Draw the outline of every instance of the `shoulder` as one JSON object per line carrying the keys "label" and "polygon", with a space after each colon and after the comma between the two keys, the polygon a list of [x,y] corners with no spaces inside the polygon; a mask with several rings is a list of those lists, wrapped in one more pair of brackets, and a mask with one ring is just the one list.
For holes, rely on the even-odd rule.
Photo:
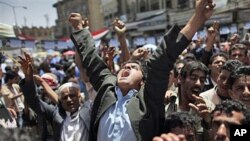
{"label": "shoulder", "polygon": [[207,98],[213,96],[215,93],[215,88],[212,88],[204,92],[200,93],[200,96],[204,98]]}
{"label": "shoulder", "polygon": [[5,96],[9,95],[11,93],[7,86],[8,85],[2,85],[1,92],[1,94],[0,95]]}

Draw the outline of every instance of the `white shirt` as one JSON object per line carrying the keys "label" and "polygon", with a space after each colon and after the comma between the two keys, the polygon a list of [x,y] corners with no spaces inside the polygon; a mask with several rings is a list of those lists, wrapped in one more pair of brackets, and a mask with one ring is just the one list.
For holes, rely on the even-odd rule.
{"label": "white shirt", "polygon": [[134,132],[127,112],[127,108],[126,105],[129,101],[134,95],[137,91],[135,90],[130,90],[127,95],[123,96],[120,89],[116,86],[116,92],[118,100],[107,110],[101,118],[100,121],[98,130],[97,139],[99,141],[136,141],[137,139]]}
{"label": "white shirt", "polygon": [[61,141],[80,141],[80,139],[88,133],[86,127],[84,125],[84,121],[80,118],[79,113],[79,111],[72,115],[71,116],[69,112],[66,112],[67,116],[65,120],[64,121],[62,129],[61,137]]}
{"label": "white shirt", "polygon": [[200,96],[211,101],[212,103],[216,105],[220,104],[222,100],[221,99],[218,95],[216,91],[217,90],[217,86],[215,86],[215,87],[210,89],[206,91],[201,93]]}

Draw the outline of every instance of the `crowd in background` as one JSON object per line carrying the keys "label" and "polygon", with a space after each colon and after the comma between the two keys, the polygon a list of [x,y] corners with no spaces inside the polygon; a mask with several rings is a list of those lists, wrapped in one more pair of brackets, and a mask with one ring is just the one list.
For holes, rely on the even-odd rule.
{"label": "crowd in background", "polygon": [[[158,141],[163,140],[168,141],[176,139],[194,141],[230,140],[229,125],[249,124],[250,116],[250,62],[250,32],[243,35],[236,33],[231,35],[228,40],[221,42],[219,36],[219,23],[216,21],[209,27],[205,38],[193,38],[194,34],[212,14],[213,6],[212,1],[198,0],[196,4],[196,11],[184,28],[180,29],[176,26],[172,27],[164,36],[162,42],[157,49],[152,50],[144,47],[128,48],[126,41],[126,25],[117,18],[113,23],[114,30],[120,44],[119,49],[104,43],[98,47],[94,47],[94,41],[88,31],[88,21],[82,18],[80,14],[74,13],[69,16],[69,22],[76,31],[70,36],[75,45],[75,54],[71,60],[62,55],[58,60],[58,56],[49,56],[42,61],[26,53],[22,56],[15,59],[19,62],[9,66],[2,62],[2,68],[0,72],[1,82],[0,103],[1,107],[0,120],[0,125],[5,128],[12,129],[25,129],[27,133],[32,132],[32,136],[19,132],[13,138],[18,140],[16,136],[21,136],[20,139],[31,138],[30,140],[92,140],[151,140]],[[0,131],[7,133],[3,137],[1,133],[0,141],[11,137],[2,127]]]}

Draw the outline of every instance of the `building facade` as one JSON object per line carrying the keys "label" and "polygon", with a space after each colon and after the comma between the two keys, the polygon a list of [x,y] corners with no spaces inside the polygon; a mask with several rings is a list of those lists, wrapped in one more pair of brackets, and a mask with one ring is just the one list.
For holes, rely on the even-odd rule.
{"label": "building facade", "polygon": [[41,27],[30,27],[32,28],[28,27],[25,26],[20,29],[21,30],[21,34],[17,35],[21,38],[27,39],[42,40],[53,40],[54,38],[54,27],[45,27],[47,28]]}
{"label": "building facade", "polygon": [[55,37],[60,39],[61,38],[65,38],[69,36],[72,31],[72,29],[68,22],[68,17],[71,12],[74,12],[81,13],[83,16],[88,18],[90,25],[90,29],[91,31],[95,31],[103,27],[103,19],[102,10],[100,7],[100,0],[57,0],[59,1],[52,6],[55,7],[57,11],[58,18],[56,21],[55,32]]}

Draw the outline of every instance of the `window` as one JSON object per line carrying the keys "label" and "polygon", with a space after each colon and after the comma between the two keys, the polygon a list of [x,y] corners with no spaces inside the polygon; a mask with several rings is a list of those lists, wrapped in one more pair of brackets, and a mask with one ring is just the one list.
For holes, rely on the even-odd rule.
{"label": "window", "polygon": [[151,10],[156,10],[160,9],[159,4],[159,0],[155,0],[151,2]]}
{"label": "window", "polygon": [[184,8],[188,8],[189,6],[189,0],[178,0],[178,8],[183,9]]}
{"label": "window", "polygon": [[172,8],[172,4],[171,0],[166,0],[166,8]]}

